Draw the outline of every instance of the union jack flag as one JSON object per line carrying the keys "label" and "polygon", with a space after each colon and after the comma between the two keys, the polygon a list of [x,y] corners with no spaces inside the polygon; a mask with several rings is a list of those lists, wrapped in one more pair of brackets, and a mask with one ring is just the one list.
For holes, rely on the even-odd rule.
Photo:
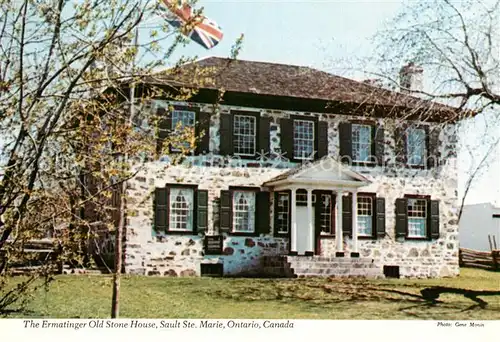
{"label": "union jack flag", "polygon": [[[215,46],[220,42],[223,36],[222,30],[217,23],[204,16],[200,16],[200,18],[195,18],[194,27],[192,31],[186,34],[191,39],[207,49],[213,48]],[[194,19],[195,17],[194,11],[190,5],[181,0],[161,0],[166,8],[160,5],[161,14],[169,24],[176,28],[180,28],[187,22]]]}

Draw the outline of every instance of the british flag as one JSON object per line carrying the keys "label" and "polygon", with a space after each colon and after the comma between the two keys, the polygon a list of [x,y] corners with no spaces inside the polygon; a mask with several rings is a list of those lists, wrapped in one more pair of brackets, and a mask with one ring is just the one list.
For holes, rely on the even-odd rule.
{"label": "british flag", "polygon": [[160,0],[166,6],[161,6],[161,14],[169,24],[176,28],[179,28],[194,19],[194,29],[186,35],[190,38],[207,49],[211,49],[215,46],[222,40],[223,34],[221,29],[217,23],[204,16],[200,16],[199,18],[195,18],[195,13],[191,6],[183,0]]}

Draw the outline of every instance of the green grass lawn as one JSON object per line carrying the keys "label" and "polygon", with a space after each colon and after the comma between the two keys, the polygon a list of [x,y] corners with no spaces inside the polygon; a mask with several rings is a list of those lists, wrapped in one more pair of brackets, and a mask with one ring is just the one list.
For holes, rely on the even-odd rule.
{"label": "green grass lawn", "polygon": [[[443,302],[432,306],[414,295],[427,286],[441,286],[463,288],[475,290],[500,290],[500,273],[471,269],[462,269],[458,278],[416,280],[394,279],[372,280],[300,279],[193,278],[174,278],[127,276],[122,277],[120,317],[155,318],[267,318],[283,319],[287,318],[302,319],[410,319],[465,320],[500,319],[500,295],[481,297],[489,303],[485,309],[477,307],[475,303],[461,295],[443,294],[439,299]],[[67,275],[58,276],[47,291],[41,290],[24,313],[15,315],[19,317],[88,318],[109,318],[111,291],[111,276],[99,276]]]}

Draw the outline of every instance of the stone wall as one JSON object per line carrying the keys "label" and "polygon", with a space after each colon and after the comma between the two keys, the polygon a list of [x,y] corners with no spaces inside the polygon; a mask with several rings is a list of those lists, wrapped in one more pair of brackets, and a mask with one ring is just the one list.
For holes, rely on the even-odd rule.
{"label": "stone wall", "polygon": [[[169,166],[168,157],[140,166],[136,177],[129,182],[127,219],[125,268],[128,273],[180,276],[199,275],[201,262],[223,262],[225,274],[241,274],[259,270],[261,256],[286,253],[288,247],[286,239],[275,239],[272,234],[272,197],[271,202],[271,235],[250,238],[226,236],[224,242],[224,256],[203,256],[201,235],[188,236],[155,234],[152,229],[153,219],[153,200],[151,195],[156,187],[161,187],[168,183],[197,184],[199,188],[209,190],[209,202],[214,204],[208,208],[208,235],[216,234],[218,215],[217,200],[221,191],[231,186],[258,186],[295,165],[282,158],[278,158],[280,151],[280,137],[279,118],[294,115],[318,116],[319,120],[328,121],[329,155],[337,157],[339,149],[338,123],[355,118],[345,115],[306,113],[226,106],[220,106],[215,111],[211,105],[199,105],[203,111],[212,112],[210,132],[210,154],[205,156],[188,157],[182,165]],[[401,275],[407,277],[429,277],[455,275],[459,273],[458,262],[457,181],[455,145],[456,141],[455,126],[449,125],[440,131],[440,165],[432,170],[397,169],[390,161],[395,161],[393,131],[391,127],[395,121],[377,119],[385,128],[386,147],[385,154],[390,166],[365,169],[353,167],[354,171],[360,172],[373,183],[359,191],[374,192],[386,199],[386,238],[376,240],[360,240],[359,244],[361,256],[374,258],[381,265],[401,265]],[[228,114],[232,109],[247,110],[260,110],[262,115],[272,117],[270,132],[271,149],[270,158],[259,162],[246,161],[218,156],[219,146],[219,118],[221,114]],[[428,241],[399,241],[395,239],[394,202],[405,194],[424,194],[440,200],[440,236],[438,240]],[[321,243],[322,255],[332,255],[335,251],[335,239],[325,239]],[[352,247],[348,239],[344,242],[348,251]],[[159,101],[156,105],[167,105]]]}

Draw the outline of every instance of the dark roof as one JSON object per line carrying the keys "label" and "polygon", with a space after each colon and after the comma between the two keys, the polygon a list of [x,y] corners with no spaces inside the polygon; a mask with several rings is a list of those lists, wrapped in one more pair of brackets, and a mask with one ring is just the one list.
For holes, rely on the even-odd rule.
{"label": "dark roof", "polygon": [[309,99],[316,99],[336,102],[410,108],[429,109],[436,111],[457,112],[459,109],[398,92],[385,89],[368,84],[307,67],[281,64],[213,57],[209,57],[170,69],[147,79],[145,83],[167,83],[174,86],[199,87],[207,89],[224,89],[225,91]]}

